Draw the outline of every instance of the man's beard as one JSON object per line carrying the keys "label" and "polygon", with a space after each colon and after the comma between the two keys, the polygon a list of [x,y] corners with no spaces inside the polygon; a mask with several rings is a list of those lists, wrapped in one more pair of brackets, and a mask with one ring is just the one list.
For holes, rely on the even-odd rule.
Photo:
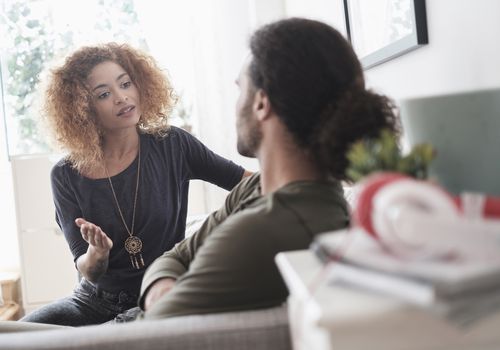
{"label": "man's beard", "polygon": [[238,120],[237,125],[237,132],[238,136],[237,143],[237,149],[240,154],[247,157],[256,157],[256,153],[260,145],[262,138],[262,134],[258,124],[255,119],[252,115],[251,108],[251,102],[247,102],[242,109],[239,116],[237,116]]}

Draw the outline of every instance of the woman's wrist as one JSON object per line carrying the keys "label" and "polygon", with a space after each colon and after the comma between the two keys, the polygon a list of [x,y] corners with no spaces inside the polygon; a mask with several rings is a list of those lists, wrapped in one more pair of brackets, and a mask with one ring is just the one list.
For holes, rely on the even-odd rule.
{"label": "woman's wrist", "polygon": [[98,251],[94,246],[90,245],[86,253],[78,259],[77,264],[78,269],[86,279],[92,282],[96,282],[107,270],[109,261],[109,250],[105,251]]}

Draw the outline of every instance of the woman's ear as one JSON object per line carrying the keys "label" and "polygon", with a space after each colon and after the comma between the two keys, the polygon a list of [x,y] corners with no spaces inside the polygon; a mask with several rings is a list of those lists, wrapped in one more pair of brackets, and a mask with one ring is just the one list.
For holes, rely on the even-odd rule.
{"label": "woman's ear", "polygon": [[270,115],[271,111],[271,105],[269,99],[267,95],[262,89],[258,89],[254,96],[253,110],[258,120],[264,120]]}

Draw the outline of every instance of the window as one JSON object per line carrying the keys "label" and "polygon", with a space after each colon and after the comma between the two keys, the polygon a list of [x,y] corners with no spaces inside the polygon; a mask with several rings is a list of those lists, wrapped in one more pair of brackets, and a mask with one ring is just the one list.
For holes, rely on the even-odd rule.
{"label": "window", "polygon": [[49,149],[38,123],[42,96],[41,78],[46,69],[62,59],[70,52],[83,45],[109,41],[126,42],[138,48],[147,50],[147,45],[142,33],[134,6],[134,0],[97,0],[75,1],[40,0],[0,0],[0,35],[3,39],[0,61],[4,95],[4,105],[9,155],[41,153],[47,153]]}

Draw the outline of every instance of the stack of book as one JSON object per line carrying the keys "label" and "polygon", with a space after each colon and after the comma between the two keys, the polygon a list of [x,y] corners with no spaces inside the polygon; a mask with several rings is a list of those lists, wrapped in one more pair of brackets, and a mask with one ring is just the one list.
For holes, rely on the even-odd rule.
{"label": "stack of book", "polygon": [[329,282],[349,285],[376,293],[381,293],[402,299],[438,314],[459,325],[468,325],[492,312],[500,310],[500,256],[470,259],[455,257],[421,260],[410,259],[392,254],[361,229],[357,228],[327,233],[317,236],[311,247],[322,261],[327,265]]}

